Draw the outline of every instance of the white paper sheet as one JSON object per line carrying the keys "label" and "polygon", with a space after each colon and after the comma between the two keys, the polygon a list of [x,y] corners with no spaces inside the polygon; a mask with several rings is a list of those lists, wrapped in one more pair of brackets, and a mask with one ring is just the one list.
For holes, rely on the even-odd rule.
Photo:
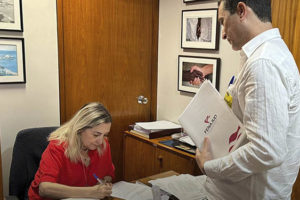
{"label": "white paper sheet", "polygon": [[146,122],[137,122],[136,125],[137,125],[144,129],[149,130],[157,130],[172,129],[181,128],[181,126],[175,123],[169,121],[161,120],[162,121]]}
{"label": "white paper sheet", "polygon": [[207,200],[208,198],[207,194],[203,188],[203,181],[204,183],[206,177],[204,176],[194,176],[187,174],[183,174],[181,175],[168,177],[154,180],[151,180],[150,183],[157,186],[180,199],[185,200],[185,199],[192,200]]}
{"label": "white paper sheet", "polygon": [[188,144],[192,146],[197,146],[195,144],[190,137],[191,136],[182,136],[184,137],[180,137],[179,140],[180,141]]}
{"label": "white paper sheet", "polygon": [[112,193],[111,197],[115,197],[128,200],[142,200],[140,199],[147,200],[152,200],[153,198],[151,187],[145,185],[139,184],[130,183],[123,181],[121,181],[113,184]]}

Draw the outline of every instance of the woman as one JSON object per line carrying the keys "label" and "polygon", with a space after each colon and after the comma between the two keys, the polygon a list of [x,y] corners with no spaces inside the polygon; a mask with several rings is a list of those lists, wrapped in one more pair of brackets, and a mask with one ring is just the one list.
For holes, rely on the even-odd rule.
{"label": "woman", "polygon": [[[39,168],[31,185],[28,193],[29,199],[58,199],[75,197],[88,198],[95,198],[100,199],[110,195],[112,188],[111,181],[114,176],[114,166],[111,159],[110,147],[107,138],[111,125],[112,120],[110,114],[102,104],[98,103],[89,103],[79,110],[72,119],[50,134],[48,140],[50,141],[48,146],[44,152],[41,159]],[[104,184],[99,184],[95,177],[103,179]]]}

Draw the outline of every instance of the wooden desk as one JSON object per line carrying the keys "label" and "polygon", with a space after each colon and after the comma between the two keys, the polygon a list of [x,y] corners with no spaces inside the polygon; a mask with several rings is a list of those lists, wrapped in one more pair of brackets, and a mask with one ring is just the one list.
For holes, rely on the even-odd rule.
{"label": "wooden desk", "polygon": [[169,177],[174,175],[178,175],[180,174],[176,172],[171,170],[172,171],[168,171],[153,175],[148,177],[142,178],[137,181],[139,181],[145,184],[146,185],[151,186],[151,183],[150,185],[149,181],[161,178]]}
{"label": "wooden desk", "polygon": [[163,172],[172,170],[182,174],[200,175],[201,173],[199,168],[196,163],[194,155],[185,152],[165,145],[158,142],[165,140],[169,140],[172,138],[169,136],[160,138],[152,139],[148,139],[136,134],[126,131],[124,134],[124,157],[123,165],[124,172],[123,176],[125,181],[131,181],[136,180],[156,174]]}

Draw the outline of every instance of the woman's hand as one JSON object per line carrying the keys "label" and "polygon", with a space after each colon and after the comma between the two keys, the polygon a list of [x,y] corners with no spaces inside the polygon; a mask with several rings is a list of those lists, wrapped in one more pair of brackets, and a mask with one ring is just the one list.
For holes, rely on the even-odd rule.
{"label": "woman's hand", "polygon": [[111,183],[112,181],[112,177],[110,176],[105,176],[103,179],[105,183]]}
{"label": "woman's hand", "polygon": [[112,185],[111,183],[108,183],[104,184],[98,184],[94,186],[92,186],[92,190],[91,197],[93,198],[102,199],[111,195],[112,191]]}

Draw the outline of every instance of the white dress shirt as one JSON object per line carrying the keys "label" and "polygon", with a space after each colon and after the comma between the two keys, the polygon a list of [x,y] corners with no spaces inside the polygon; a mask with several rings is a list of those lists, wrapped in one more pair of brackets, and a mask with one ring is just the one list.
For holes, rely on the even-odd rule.
{"label": "white dress shirt", "polygon": [[247,140],[246,144],[242,146],[227,156],[217,159],[205,162],[204,168],[207,176],[204,186],[209,195],[210,199],[242,200],[283,199],[290,199],[293,184],[296,180],[299,169],[300,161],[300,79],[298,70],[293,57],[281,37],[278,29],[272,29],[262,33],[251,40],[242,47],[241,54],[242,66],[238,77],[231,88],[230,92],[233,98],[232,108],[237,117],[244,123]]}

